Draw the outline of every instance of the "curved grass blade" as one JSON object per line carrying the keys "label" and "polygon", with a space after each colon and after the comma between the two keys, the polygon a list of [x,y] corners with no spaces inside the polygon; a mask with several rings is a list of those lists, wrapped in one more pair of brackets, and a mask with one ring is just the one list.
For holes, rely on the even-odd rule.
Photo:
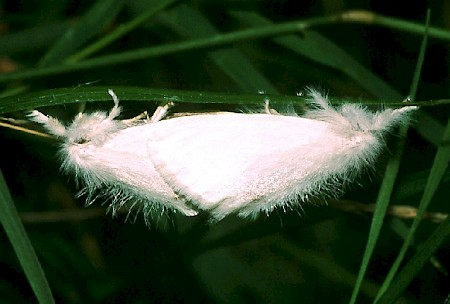
{"label": "curved grass blade", "polygon": [[[441,223],[425,242],[420,247],[418,251],[405,266],[391,284],[391,286],[381,297],[377,303],[382,304],[394,303],[411,282],[414,277],[429,260],[442,243],[450,236],[450,216],[445,221]],[[448,151],[449,155],[450,151]]]}
{"label": "curved grass blade", "polygon": [[415,34],[422,35],[426,31],[428,32],[428,36],[432,38],[446,40],[450,40],[450,31],[418,23],[400,19],[395,17],[385,16],[374,13],[370,11],[362,10],[353,10],[342,13],[342,22],[358,23],[369,24],[373,25]]}
{"label": "curved grass blade", "polygon": [[[155,89],[138,87],[116,86],[111,87],[93,86],[85,86],[74,88],[61,88],[35,92],[17,96],[11,96],[0,99],[0,114],[18,111],[29,110],[41,107],[75,103],[105,101],[110,102],[111,98],[107,91],[109,89],[113,89],[121,100],[144,101],[154,101],[158,103],[172,101],[176,103],[208,103],[213,104],[260,105],[264,104],[265,100],[269,97],[271,104],[277,105],[278,103],[283,104],[304,105],[305,101],[305,96],[291,96],[271,94],[253,94],[219,93],[200,91],[177,90],[171,89]],[[336,104],[344,102],[350,102],[350,99],[343,100],[331,98],[331,103]],[[368,100],[363,102],[364,104],[379,104],[379,101],[372,101]],[[400,102],[393,102],[389,105],[398,106],[405,105]],[[450,99],[444,102],[450,105]],[[358,103],[362,103],[359,99]]]}
{"label": "curved grass blade", "polygon": [[[418,251],[410,261],[405,266],[392,283],[390,287],[379,299],[377,303],[381,304],[394,303],[395,301],[408,286],[411,281],[438,248],[450,235],[450,217],[448,217],[431,235],[420,247]],[[430,187],[434,187],[439,184],[438,178],[440,173],[436,173],[430,176],[430,182],[429,180]],[[447,166],[448,164],[448,155],[450,155],[450,147],[446,147],[445,152],[442,153],[447,153]],[[432,196],[435,191],[428,189],[427,193]],[[441,155],[436,157],[436,163],[442,163],[437,159],[443,156],[441,152]],[[440,170],[439,166],[436,170]],[[450,120],[449,125],[450,127]]]}
{"label": "curved grass blade", "polygon": [[[166,89],[154,89],[134,87],[126,87],[114,86],[113,89],[121,100],[146,101],[165,102],[172,101],[176,103],[202,103],[225,104],[250,104],[263,105],[266,98],[270,98],[272,104],[282,103],[303,104],[305,99],[303,96],[289,96],[265,94],[266,95],[252,94],[246,94],[216,93],[209,92]],[[16,111],[29,110],[41,107],[75,103],[104,101],[111,102],[111,97],[106,91],[112,87],[85,86],[77,88],[66,88],[54,89],[30,93],[18,96],[12,96],[0,99],[0,114]]]}
{"label": "curved grass blade", "polygon": [[116,29],[112,32],[98,40],[93,43],[82,50],[74,54],[67,59],[66,62],[71,64],[81,60],[104,48],[113,42],[122,37],[139,26],[153,16],[178,0],[165,0],[163,1],[152,1],[157,3],[152,4],[151,8],[146,11],[129,22],[121,25]]}
{"label": "curved grass blade", "polygon": [[[450,118],[442,139],[443,145],[439,147],[435,157],[431,171],[426,184],[425,189],[418,208],[417,216],[414,220],[404,243],[386,279],[381,288],[377,297],[377,300],[381,299],[384,293],[394,294],[394,290],[400,287],[391,284],[410,245],[423,215],[439,185],[447,169],[450,158],[450,145],[447,144],[450,142]],[[416,255],[419,260],[424,258],[420,256],[431,254],[435,251],[429,252],[430,248],[426,248],[422,246],[420,251],[418,251]],[[410,278],[407,278],[407,273],[403,272],[401,281],[410,280],[411,281],[416,272],[409,273]],[[438,234],[432,238],[441,238],[442,236],[439,229],[434,232]],[[381,302],[385,304],[389,302]],[[437,246],[441,243],[435,245]]]}
{"label": "curved grass blade", "polygon": [[48,304],[55,303],[49,286],[44,273],[39,262],[33,247],[30,241],[16,209],[3,176],[3,174],[0,169],[0,220],[4,228],[7,235],[11,242],[19,261],[34,292],[39,302],[39,303]]}
{"label": "curved grass blade", "polygon": [[[358,276],[351,298],[350,303],[355,303],[359,292],[360,287],[364,277],[379,236],[394,187],[398,172],[405,142],[405,138],[408,130],[409,125],[402,125],[399,131],[400,138],[397,142],[394,154],[390,158],[386,170],[385,176],[382,183],[376,203],[376,207],[373,218],[364,255],[361,264]],[[420,76],[421,69],[422,69],[427,42],[427,31],[425,31],[420,50],[413,81],[410,91],[410,98],[414,100]],[[429,25],[430,16],[428,10],[426,24]],[[388,284],[380,287],[380,292],[379,294],[383,292],[383,288],[387,288]],[[389,275],[385,282],[389,282]],[[406,239],[405,244],[407,243],[408,239]]]}
{"label": "curved grass blade", "polygon": [[[230,48],[226,47],[208,52],[208,55],[214,63],[236,83],[243,92],[254,92],[263,91],[270,94],[277,93],[277,89],[270,82],[253,64],[253,63],[238,50],[234,48]],[[207,37],[213,37],[221,34],[206,18],[197,11],[184,4],[178,6],[166,14],[162,19],[167,22],[172,29],[189,39],[195,39]]]}
{"label": "curved grass blade", "polygon": [[82,61],[75,64],[64,64],[46,67],[42,67],[4,74],[0,74],[0,82],[4,82],[14,80],[21,80],[59,74],[111,65],[171,54],[185,51],[224,45],[233,43],[244,40],[255,39],[272,36],[284,33],[295,32],[317,25],[329,23],[332,16],[312,18],[307,20],[282,23],[270,26],[265,26],[257,28],[236,31],[211,37],[197,39],[175,43],[171,43],[148,48],[143,48],[125,52],[102,56]]}
{"label": "curved grass blade", "polygon": [[37,26],[27,29],[0,36],[0,53],[4,56],[13,54],[17,52],[23,52],[26,50],[36,50],[47,47],[53,43],[57,39],[69,28],[69,22],[65,21],[57,23],[53,23],[46,25]]}
{"label": "curved grass blade", "polygon": [[[341,48],[333,42],[322,35],[311,30],[303,32],[302,37],[295,35],[285,35],[272,38],[276,43],[298,54],[316,62],[338,70],[347,75],[368,91],[381,98],[400,99],[402,98],[398,92],[350,56]],[[230,13],[241,22],[253,26],[262,26],[272,24],[269,20],[254,12],[245,12],[235,11]]]}
{"label": "curved grass blade", "polygon": [[124,0],[101,0],[96,2],[79,21],[76,25],[68,29],[60,39],[49,50],[41,60],[39,64],[40,67],[54,65],[61,62],[77,49],[100,31],[104,29],[116,15],[120,10]]}

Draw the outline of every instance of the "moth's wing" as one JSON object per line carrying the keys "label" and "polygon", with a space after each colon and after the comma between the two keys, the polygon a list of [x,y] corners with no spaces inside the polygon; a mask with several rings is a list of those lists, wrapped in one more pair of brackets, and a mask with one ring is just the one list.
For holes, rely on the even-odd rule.
{"label": "moth's wing", "polygon": [[148,124],[139,126],[127,128],[117,132],[106,141],[104,145],[92,152],[93,157],[90,162],[96,161],[95,166],[103,176],[107,178],[113,186],[120,186],[121,189],[126,189],[124,194],[130,197],[138,198],[144,203],[147,211],[155,208],[151,205],[157,203],[167,208],[177,210],[188,216],[192,216],[197,214],[197,212],[185,204],[185,200],[178,197],[171,188],[161,177],[155,168],[149,157],[147,152],[146,137],[153,124]]}
{"label": "moth's wing", "polygon": [[[274,173],[292,171],[289,166],[296,160],[291,152],[288,159],[280,160],[278,156],[294,151],[301,157],[302,148],[320,140],[328,128],[328,124],[319,121],[289,116],[258,114],[246,114],[229,113],[225,114],[189,116],[157,122],[151,130],[148,143],[149,155],[156,169],[167,183],[178,193],[184,196],[202,209],[215,209],[226,204],[225,209],[231,212],[238,209],[243,205],[268,194],[265,185],[275,178]],[[278,183],[278,187],[283,187],[283,183]]]}
{"label": "moth's wing", "polygon": [[[309,138],[308,142],[295,142],[295,146],[287,149],[282,149],[277,153],[257,156],[257,162],[252,163],[235,181],[235,187],[230,187],[228,197],[224,198],[212,211],[216,218],[220,218],[232,211],[244,217],[254,217],[260,212],[268,213],[279,207],[291,209],[293,205],[307,199],[311,195],[324,191],[328,191],[332,180],[339,172],[336,167],[345,168],[345,163],[338,163],[345,160],[340,155],[346,153],[345,145],[346,139],[330,132],[325,128],[308,123],[308,132],[313,132],[317,137]],[[300,128],[299,132],[304,132]]]}
{"label": "moth's wing", "polygon": [[235,185],[244,185],[240,187],[230,188],[228,197],[222,200],[212,212],[217,218],[221,218],[232,210],[243,217],[254,216],[261,212],[270,212],[276,207],[291,208],[292,205],[319,193],[333,195],[341,193],[343,184],[360,172],[363,167],[373,162],[382,148],[382,144],[375,134],[348,128],[335,130],[332,126],[313,120],[304,120],[291,123],[292,128],[297,129],[296,133],[313,132],[315,136],[309,137],[307,143],[293,140],[294,146],[269,155],[258,155],[258,162],[251,165],[235,180]]}

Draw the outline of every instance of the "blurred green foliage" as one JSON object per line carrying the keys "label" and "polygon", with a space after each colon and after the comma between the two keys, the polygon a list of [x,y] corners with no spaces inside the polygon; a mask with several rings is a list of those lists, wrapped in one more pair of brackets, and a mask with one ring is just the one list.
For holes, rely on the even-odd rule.
{"label": "blurred green foliage", "polygon": [[[107,0],[89,1],[6,1],[0,7],[0,107],[3,117],[23,119],[25,109],[40,105],[43,112],[69,121],[80,107],[71,101],[86,102],[88,110],[112,106],[104,87],[115,88],[123,100],[124,116],[131,117],[145,110],[152,112],[160,101],[177,96],[184,102],[176,108],[181,111],[216,110],[242,110],[242,103],[256,104],[265,94],[280,95],[280,101],[292,100],[307,84],[322,88],[333,97],[371,103],[399,102],[408,95],[419,55],[427,9],[431,10],[428,43],[415,101],[448,100],[450,95],[450,9],[447,1],[411,3],[381,4],[370,1],[282,1],[264,0],[242,1]],[[141,215],[126,223],[127,211],[113,219],[107,214],[101,200],[84,209],[85,197],[76,197],[77,187],[71,178],[60,174],[55,141],[3,127],[0,138],[3,155],[0,166],[15,205],[57,303],[333,303],[349,303],[364,253],[373,213],[364,211],[376,200],[388,158],[396,152],[388,149],[376,168],[364,175],[341,201],[303,205],[301,210],[286,212],[280,211],[252,222],[231,217],[213,225],[208,223],[207,214],[192,219],[172,214],[154,217],[151,227],[146,227]],[[403,204],[417,209],[420,202],[429,199],[429,211],[449,213],[448,133],[449,102],[429,107],[423,107],[415,118],[406,140],[388,211],[356,303],[372,303],[400,249],[412,221],[401,217],[403,209],[394,207]],[[442,303],[449,292],[450,245],[445,229],[435,230],[442,217],[427,213],[428,218],[419,226],[402,266],[410,260],[423,263],[418,269],[406,268],[388,289],[387,294],[408,286],[399,296],[398,303]],[[7,224],[14,216],[1,220],[6,230],[0,233],[3,248],[0,254],[0,303],[36,303],[32,278],[25,276],[12,245]],[[222,96],[226,101],[207,103]]]}

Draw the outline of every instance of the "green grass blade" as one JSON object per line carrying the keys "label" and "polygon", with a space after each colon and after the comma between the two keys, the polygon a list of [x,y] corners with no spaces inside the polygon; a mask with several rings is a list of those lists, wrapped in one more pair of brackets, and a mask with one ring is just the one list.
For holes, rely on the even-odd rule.
{"label": "green grass blade", "polygon": [[[431,185],[427,182],[424,194],[420,203],[417,215],[413,222],[409,232],[395,261],[384,281],[375,300],[376,303],[383,293],[389,288],[392,281],[397,272],[404,257],[413,240],[414,234],[427,207],[430,202],[439,182],[437,184]],[[410,90],[410,97],[413,101],[415,98],[420,79],[421,72],[424,61],[428,37],[428,29],[430,18],[430,13],[428,10],[427,15],[425,31],[422,41],[419,56],[414,75]],[[433,180],[434,176],[434,163],[428,181]],[[435,163],[438,159],[440,149],[439,148],[435,159]],[[445,169],[439,177],[439,181],[440,181],[445,171]],[[448,130],[444,132],[444,141],[446,137]],[[442,159],[439,165],[442,166]],[[427,193],[427,191],[432,191],[431,193]]]}
{"label": "green grass blade", "polygon": [[450,217],[448,217],[421,246],[417,253],[406,265],[393,282],[392,286],[396,288],[391,288],[380,298],[379,303],[394,303],[395,301],[407,287],[411,281],[438,248],[450,235]]}
{"label": "green grass blade", "polygon": [[36,50],[47,47],[52,44],[69,28],[69,22],[53,23],[46,25],[33,27],[33,28],[23,30],[0,36],[0,53],[4,56],[13,54],[16,52],[23,52],[24,50],[31,49]]}
{"label": "green grass blade", "polygon": [[33,247],[30,241],[16,209],[3,176],[1,169],[0,171],[0,220],[8,237],[10,240],[21,265],[32,288],[39,302],[44,304],[55,303],[49,286],[44,273],[39,262]]}
{"label": "green grass blade", "polygon": [[415,100],[416,95],[420,80],[422,69],[424,62],[426,50],[428,44],[429,30],[430,14],[430,10],[428,10],[427,13],[426,20],[426,24],[422,41],[419,53],[419,55],[411,86],[409,93],[409,97],[413,100]]}
{"label": "green grass blade", "polygon": [[[347,75],[362,87],[376,96],[382,98],[401,99],[400,94],[385,82],[350,56],[348,53],[336,44],[324,36],[311,30],[303,32],[301,37],[294,35],[285,35],[273,38],[275,42],[298,54],[316,62],[338,70]],[[272,24],[269,20],[254,12],[247,12],[235,11],[230,14],[242,23],[257,27]]]}
{"label": "green grass blade", "polygon": [[48,67],[42,67],[19,71],[14,73],[0,74],[0,82],[28,79],[82,70],[111,65],[166,55],[191,50],[224,45],[246,40],[273,36],[284,33],[296,32],[313,26],[330,22],[330,17],[318,17],[302,21],[297,21],[282,23],[274,25],[236,31],[211,37],[196,39],[183,42],[166,44],[148,48],[143,48],[111,55],[107,55],[86,60],[73,64],[65,64]]}
{"label": "green grass blade", "polygon": [[350,303],[355,303],[368,266],[381,230],[394,186],[401,161],[405,139],[404,135],[407,130],[407,126],[402,126],[399,131],[399,134],[404,136],[399,137],[395,147],[394,153],[390,158],[387,165],[385,173],[376,202],[376,208],[372,220],[365,251],[361,264],[359,273],[351,297]]}
{"label": "green grass blade", "polygon": [[294,21],[265,26],[218,35],[211,37],[193,40],[177,43],[171,43],[150,48],[146,48],[94,58],[89,60],[82,61],[75,64],[68,64],[49,67],[43,67],[0,75],[0,82],[34,78],[38,77],[88,69],[98,67],[128,62],[152,57],[161,56],[184,51],[223,45],[233,43],[244,40],[255,39],[301,31],[315,26],[335,23],[343,20],[341,15],[330,15],[332,16],[319,17],[298,21]]}
{"label": "green grass blade", "polygon": [[450,31],[430,26],[426,26],[422,24],[405,20],[399,19],[399,18],[380,15],[369,11],[359,10],[355,10],[353,11],[349,11],[342,13],[342,21],[347,22],[369,24],[383,27],[404,32],[414,33],[422,36],[427,27],[428,36],[432,38],[440,39],[450,41]]}
{"label": "green grass blade", "polygon": [[[208,52],[208,55],[214,63],[236,83],[243,92],[257,92],[262,90],[266,93],[276,93],[277,89],[273,86],[263,74],[254,67],[253,63],[244,56],[239,50],[232,48],[224,48]],[[217,36],[221,33],[202,15],[197,11],[183,4],[178,6],[169,13],[164,18],[172,29],[189,39],[194,39]]]}
{"label": "green grass blade", "polygon": [[[60,88],[34,92],[16,96],[10,96],[0,99],[0,114],[10,113],[9,112],[29,110],[41,107],[75,103],[89,102],[98,102],[103,101],[110,102],[111,98],[107,92],[108,89],[113,89],[121,100],[140,101],[153,101],[158,103],[170,101],[178,103],[208,103],[212,104],[259,105],[263,104],[266,98],[270,98],[271,104],[304,104],[304,97],[300,96],[268,94],[254,94],[218,93],[202,91],[177,90],[173,89],[158,89],[138,87],[116,86],[105,87],[99,86],[83,86],[76,88]],[[391,105],[396,106],[400,106],[404,103],[392,101]],[[342,102],[342,100],[331,99],[331,102],[336,104]],[[380,104],[376,101],[368,101],[363,104]],[[450,105],[450,99],[445,103]]]}
{"label": "green grass blade", "polygon": [[54,89],[30,93],[18,96],[13,96],[0,99],[0,114],[16,111],[29,110],[41,107],[74,103],[106,101],[112,103],[111,97],[107,92],[108,89],[112,88],[121,100],[146,101],[164,102],[171,101],[178,103],[188,103],[245,104],[251,104],[260,105],[264,103],[265,98],[270,98],[272,104],[283,103],[304,104],[304,97],[298,96],[247,94],[216,93],[200,91],[196,91],[165,89],[154,89],[134,87],[124,87],[118,86],[110,87],[86,86],[77,88],[66,88]]}
{"label": "green grass blade", "polygon": [[[404,147],[405,139],[409,126],[407,125],[401,125],[399,132],[400,138],[397,142],[395,151],[389,160],[386,171],[376,203],[376,207],[373,218],[365,251],[358,276],[351,298],[350,303],[355,303],[359,292],[360,287],[368,267],[372,255],[382,228],[384,219],[391,197],[394,188],[394,184],[396,180]],[[410,98],[414,100],[422,66],[427,43],[427,32],[425,32],[424,38],[422,41],[413,81],[410,92]],[[389,284],[380,287],[380,292],[389,285]],[[429,14],[427,17],[427,26],[429,23]],[[389,282],[389,274],[385,282]],[[408,239],[404,242],[406,243]]]}
{"label": "green grass blade", "polygon": [[392,303],[400,293],[404,290],[415,275],[443,241],[450,233],[450,217],[443,222],[421,247],[413,258],[408,263],[393,283],[392,278],[398,269],[409,246],[413,238],[415,232],[423,215],[439,185],[447,169],[450,158],[450,126],[450,119],[449,119],[442,141],[444,144],[438,148],[424,192],[418,209],[417,216],[413,222],[408,235],[394,264],[388,275],[388,284],[383,289],[384,284],[380,290],[377,303]]}
{"label": "green grass blade", "polygon": [[89,56],[98,51],[104,48],[113,42],[122,37],[139,26],[153,16],[178,0],[165,0],[163,1],[156,1],[156,3],[152,3],[152,6],[146,11],[129,22],[120,26],[115,30],[82,50],[71,56],[67,59],[66,63],[74,63]]}
{"label": "green grass blade", "polygon": [[121,8],[123,1],[121,0],[98,0],[79,21],[76,25],[68,29],[64,34],[46,54],[39,63],[39,66],[47,66],[56,64],[61,62],[87,41],[104,29],[107,24],[114,18]]}
{"label": "green grass blade", "polygon": [[[398,180],[396,190],[394,193],[393,198],[394,201],[399,201],[407,199],[409,197],[423,193],[430,171],[428,170],[423,170],[406,176]],[[450,170],[444,174],[442,179],[442,183],[446,183],[450,182]]]}

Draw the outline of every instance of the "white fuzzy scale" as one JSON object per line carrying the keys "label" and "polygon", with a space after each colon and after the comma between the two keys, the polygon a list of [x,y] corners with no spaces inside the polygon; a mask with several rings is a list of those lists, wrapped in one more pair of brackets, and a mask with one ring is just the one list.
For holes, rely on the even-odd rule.
{"label": "white fuzzy scale", "polygon": [[121,111],[116,95],[110,90],[116,106],[109,112],[79,113],[68,127],[54,118],[48,117],[37,111],[33,111],[28,115],[32,120],[41,124],[52,134],[63,140],[61,151],[63,171],[74,173],[77,179],[85,183],[84,191],[91,196],[101,187],[112,199],[111,205],[113,212],[130,200],[148,215],[157,207],[172,209],[188,216],[197,215],[200,210],[208,211],[216,221],[232,213],[245,217],[256,217],[260,212],[268,213],[277,208],[290,208],[316,194],[337,195],[343,183],[353,179],[363,168],[372,165],[384,146],[383,135],[397,125],[408,121],[410,112],[418,107],[408,106],[395,110],[389,109],[374,113],[357,104],[345,104],[336,108],[331,106],[323,95],[313,89],[309,91],[311,109],[303,117],[266,114],[248,114],[230,113],[184,116],[151,123],[129,120],[115,120]]}

